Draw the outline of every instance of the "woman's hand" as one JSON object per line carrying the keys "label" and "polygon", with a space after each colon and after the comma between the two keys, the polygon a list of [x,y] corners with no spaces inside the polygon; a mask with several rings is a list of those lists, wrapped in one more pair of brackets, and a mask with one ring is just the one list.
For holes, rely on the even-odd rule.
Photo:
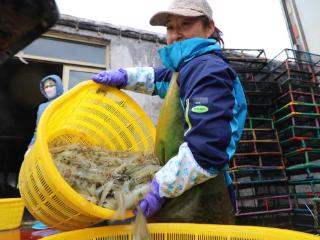
{"label": "woman's hand", "polygon": [[141,209],[145,217],[147,217],[147,218],[152,216],[159,211],[166,200],[164,197],[160,197],[159,192],[159,185],[156,180],[155,177],[151,183],[151,191],[148,193],[146,195],[144,199],[140,201],[139,206]]}
{"label": "woman's hand", "polygon": [[123,69],[121,68],[117,70],[109,70],[103,71],[97,74],[92,77],[92,80],[98,83],[119,88],[119,89],[124,88],[127,84],[128,79],[127,72]]}

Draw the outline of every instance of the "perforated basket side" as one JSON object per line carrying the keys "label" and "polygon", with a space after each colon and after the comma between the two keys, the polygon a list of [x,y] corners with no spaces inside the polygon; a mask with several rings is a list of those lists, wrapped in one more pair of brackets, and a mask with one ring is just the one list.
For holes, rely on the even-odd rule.
{"label": "perforated basket side", "polygon": [[[149,231],[153,240],[286,240],[290,239],[309,240],[319,240],[319,237],[313,235],[290,230],[279,229],[273,228],[244,226],[226,225],[196,224],[166,223],[160,224],[148,224]],[[119,226],[114,226],[91,228],[80,230],[63,233],[43,238],[45,240],[58,240],[62,239],[67,240],[75,239],[80,240],[132,240],[132,226],[128,225],[121,225]]]}
{"label": "perforated basket side", "polygon": [[[154,139],[155,131],[152,122],[142,109],[128,96],[124,93],[116,89],[95,84],[85,84],[82,88],[81,92],[77,92],[69,101],[64,101],[62,106],[54,105],[50,118],[46,120],[47,132],[47,137],[44,141],[50,142],[55,141],[60,133],[60,141],[65,135],[62,131],[66,131],[75,136],[82,135],[82,140],[86,138],[87,144],[100,145],[108,149],[118,150],[139,151],[153,151],[154,145]],[[50,112],[51,105],[48,109]]]}
{"label": "perforated basket side", "polygon": [[20,226],[23,214],[24,206],[23,200],[20,198],[7,198],[3,199],[0,199],[0,230],[7,230],[16,228]]}
{"label": "perforated basket side", "polygon": [[[65,144],[80,143],[86,145],[99,145],[112,150],[152,152],[154,147],[155,129],[150,119],[146,114],[129,96],[117,89],[100,85],[90,80],[77,86],[53,102],[42,115],[38,126],[36,143],[26,158],[20,171],[19,180],[21,196],[25,199],[27,208],[34,216],[48,225],[57,229],[68,230],[83,228],[104,220],[112,218],[114,211],[100,207],[88,201],[70,187],[57,170],[49,152],[49,144]],[[127,211],[126,217],[132,217],[132,211]]]}

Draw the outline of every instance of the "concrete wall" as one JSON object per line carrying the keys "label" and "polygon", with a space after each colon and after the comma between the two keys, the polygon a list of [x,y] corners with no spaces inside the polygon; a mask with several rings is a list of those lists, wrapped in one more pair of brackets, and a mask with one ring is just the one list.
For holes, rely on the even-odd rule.
{"label": "concrete wall", "polygon": [[[132,67],[151,66],[153,67],[160,66],[160,61],[157,50],[161,45],[156,43],[124,37],[114,36],[110,36],[106,36],[110,41],[110,68],[114,69],[122,67]],[[160,107],[162,102],[158,96],[150,96],[143,94],[137,93],[130,91],[126,91],[131,97],[135,99],[138,103],[147,113],[152,120],[154,124],[156,124],[159,112]]]}
{"label": "concrete wall", "polygon": [[110,68],[128,67],[149,66],[160,66],[160,61],[157,50],[161,45],[154,42],[140,40],[124,37],[115,36],[111,35],[107,35],[106,37],[110,42]]}

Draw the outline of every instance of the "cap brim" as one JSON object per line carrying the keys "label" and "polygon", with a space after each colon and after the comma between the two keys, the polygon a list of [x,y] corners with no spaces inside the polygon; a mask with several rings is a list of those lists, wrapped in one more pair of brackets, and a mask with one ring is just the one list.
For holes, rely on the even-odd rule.
{"label": "cap brim", "polygon": [[200,12],[188,9],[175,9],[177,10],[165,11],[161,11],[152,16],[150,20],[150,24],[154,26],[166,26],[168,17],[168,15],[175,15],[189,17],[194,17],[203,16],[204,14]]}

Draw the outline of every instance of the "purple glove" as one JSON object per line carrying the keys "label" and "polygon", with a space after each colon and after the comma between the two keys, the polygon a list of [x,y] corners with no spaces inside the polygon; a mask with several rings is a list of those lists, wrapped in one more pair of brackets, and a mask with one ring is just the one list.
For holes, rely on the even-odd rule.
{"label": "purple glove", "polygon": [[145,217],[147,217],[147,218],[152,216],[161,209],[162,206],[166,200],[164,197],[160,197],[159,192],[159,185],[156,180],[155,177],[152,181],[151,185],[152,189],[151,192],[148,193],[143,200],[140,201],[139,206],[141,209]]}
{"label": "purple glove", "polygon": [[94,75],[92,78],[92,80],[98,83],[110,86],[121,88],[125,87],[127,84],[128,79],[127,72],[123,69],[121,68],[117,70],[111,70],[103,71],[98,74]]}

